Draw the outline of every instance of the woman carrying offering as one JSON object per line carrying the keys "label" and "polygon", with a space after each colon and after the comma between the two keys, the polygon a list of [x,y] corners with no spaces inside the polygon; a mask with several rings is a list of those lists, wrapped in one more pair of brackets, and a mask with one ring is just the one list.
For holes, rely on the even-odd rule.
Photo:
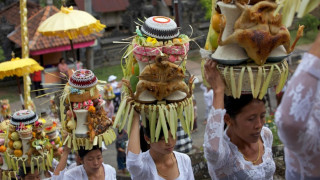
{"label": "woman carrying offering", "polygon": [[126,163],[127,161],[127,168],[130,173],[133,180],[140,180],[144,179],[153,180],[163,180],[161,179],[171,180],[175,179],[180,180],[194,180],[194,177],[191,165],[191,161],[189,157],[185,154],[173,151],[175,146],[176,142],[169,130],[168,144],[166,142],[163,134],[161,130],[160,136],[158,142],[150,143],[150,134],[148,120],[144,129],[144,137],[148,144],[150,144],[150,150],[143,153],[141,153],[140,145],[139,116],[138,112],[134,112],[134,114],[129,140],[127,156]]}
{"label": "woman carrying offering", "polygon": [[67,161],[67,157],[71,150],[71,149],[66,147],[62,155],[59,163],[55,170],[54,174],[53,179],[62,180],[86,180],[90,179],[101,180],[115,180],[116,178],[116,172],[114,168],[109,165],[103,163],[102,149],[97,146],[93,146],[93,149],[89,150],[85,150],[83,146],[78,150],[78,154],[81,160],[81,165],[80,165],[68,170],[66,168]]}
{"label": "woman carrying offering", "polygon": [[[272,152],[271,148],[273,139],[272,132],[266,127],[264,127],[266,110],[264,100],[253,99],[252,95],[241,95],[239,100],[229,97],[224,98],[225,85],[219,72],[216,67],[216,61],[208,60],[205,66],[205,73],[207,81],[211,86],[214,93],[213,104],[207,122],[204,138],[204,148],[205,156],[207,160],[209,173],[212,179],[249,179],[253,180],[260,179],[273,179],[273,175],[275,171],[275,164],[272,157]],[[228,124],[226,130],[224,130],[224,123]]]}

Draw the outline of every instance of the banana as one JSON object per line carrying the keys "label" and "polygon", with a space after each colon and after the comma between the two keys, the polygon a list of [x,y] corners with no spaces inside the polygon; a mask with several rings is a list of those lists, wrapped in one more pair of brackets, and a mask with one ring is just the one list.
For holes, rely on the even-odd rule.
{"label": "banana", "polygon": [[118,111],[119,112],[121,112],[119,113],[116,113],[116,117],[113,125],[113,128],[116,128],[117,125],[119,120],[120,120],[121,116],[121,113],[122,113],[124,108],[127,103],[127,99],[125,98],[120,104]]}

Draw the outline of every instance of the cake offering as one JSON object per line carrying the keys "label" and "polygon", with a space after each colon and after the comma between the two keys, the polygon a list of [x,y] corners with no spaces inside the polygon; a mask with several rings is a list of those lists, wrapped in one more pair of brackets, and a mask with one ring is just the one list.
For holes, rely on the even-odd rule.
{"label": "cake offering", "polygon": [[38,118],[37,114],[30,110],[21,110],[14,113],[10,121],[9,127],[6,133],[7,139],[4,156],[5,160],[8,170],[12,170],[17,171],[19,166],[23,167],[25,172],[25,167],[27,166],[31,167],[31,172],[34,173],[34,167],[36,166],[42,170],[46,170],[50,168],[52,164],[52,147],[45,135],[43,131],[44,120]]}
{"label": "cake offering", "polygon": [[71,143],[76,151],[81,146],[85,146],[86,149],[91,149],[93,145],[98,145],[101,147],[103,142],[107,145],[112,143],[116,137],[114,131],[110,128],[113,124],[112,120],[108,118],[103,106],[105,102],[101,97],[98,91],[103,89],[103,86],[99,86],[97,77],[90,70],[82,69],[74,72],[65,87],[63,94],[60,99],[60,103],[64,111],[61,111],[62,115],[62,128],[68,132],[69,134],[63,143],[71,147]]}
{"label": "cake offering", "polygon": [[136,31],[137,35],[134,36],[124,56],[126,63],[123,67],[124,76],[123,83],[125,85],[123,97],[114,123],[115,128],[118,124],[121,131],[128,122],[127,128],[129,136],[133,115],[133,111],[136,110],[141,114],[143,125],[146,125],[146,121],[150,121],[151,127],[151,142],[158,141],[161,128],[164,133],[166,142],[168,137],[168,128],[166,123],[167,121],[171,132],[175,139],[178,119],[180,119],[183,129],[190,135],[193,125],[193,119],[192,88],[194,77],[187,77],[185,73],[187,56],[189,49],[189,44],[190,40],[188,36],[181,33],[175,22],[170,18],[162,16],[154,16],[146,19],[141,27],[137,26]]}
{"label": "cake offering", "polygon": [[[277,10],[278,4],[273,1],[258,0],[254,1],[244,0],[224,0],[216,3],[217,7],[221,13],[213,11],[212,16],[219,19],[215,21],[211,21],[211,26],[217,27],[217,22],[219,22],[219,34],[217,40],[219,46],[213,53],[210,58],[218,62],[217,67],[222,75],[226,83],[226,87],[225,94],[231,95],[235,98],[239,98],[242,93],[252,93],[255,98],[262,99],[266,93],[269,87],[277,86],[276,93],[280,92],[284,85],[288,75],[288,65],[285,59],[293,51],[296,44],[299,39],[303,34],[304,25],[299,26],[295,40],[291,42],[290,34],[287,28],[283,25],[281,15]],[[207,40],[210,39],[211,34],[209,32]]]}

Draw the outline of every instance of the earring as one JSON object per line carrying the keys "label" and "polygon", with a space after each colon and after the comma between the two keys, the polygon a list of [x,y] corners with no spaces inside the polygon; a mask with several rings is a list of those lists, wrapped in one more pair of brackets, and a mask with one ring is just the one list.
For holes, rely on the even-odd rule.
{"label": "earring", "polygon": [[150,144],[150,141],[147,141],[147,144]]}

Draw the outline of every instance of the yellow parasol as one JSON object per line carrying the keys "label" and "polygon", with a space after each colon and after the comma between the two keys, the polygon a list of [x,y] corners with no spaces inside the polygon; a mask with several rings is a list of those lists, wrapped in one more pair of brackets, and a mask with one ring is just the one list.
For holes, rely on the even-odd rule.
{"label": "yellow parasol", "polygon": [[72,39],[76,38],[79,34],[88,35],[95,32],[99,32],[105,28],[106,26],[100,23],[100,21],[96,19],[90,14],[84,11],[74,10],[72,6],[68,8],[62,6],[61,11],[53,15],[43,22],[42,22],[38,28],[38,31],[42,34],[46,36],[58,36],[62,38],[68,37],[70,41],[74,59],[75,61],[75,52],[74,54]]}
{"label": "yellow parasol", "polygon": [[[3,79],[4,77],[15,76],[27,76],[27,78],[24,78],[24,88],[25,92],[29,92],[30,92],[30,88],[31,82],[29,77],[28,74],[33,73],[40,70],[43,70],[43,67],[38,64],[34,59],[28,58],[24,58],[22,59],[13,57],[10,61],[8,61],[0,63],[0,79]],[[34,108],[30,97],[30,93],[29,95],[25,95],[27,96],[25,101],[27,102],[26,108]],[[17,79],[20,98],[22,105],[23,109],[24,107],[24,103],[20,87],[20,81]]]}
{"label": "yellow parasol", "polygon": [[43,67],[38,64],[34,59],[29,58],[23,59],[17,58],[13,58],[9,61],[5,61],[7,62],[0,63],[0,79],[3,79],[4,77],[13,76],[22,76],[26,74],[30,74],[37,71],[42,70],[43,70]]}

